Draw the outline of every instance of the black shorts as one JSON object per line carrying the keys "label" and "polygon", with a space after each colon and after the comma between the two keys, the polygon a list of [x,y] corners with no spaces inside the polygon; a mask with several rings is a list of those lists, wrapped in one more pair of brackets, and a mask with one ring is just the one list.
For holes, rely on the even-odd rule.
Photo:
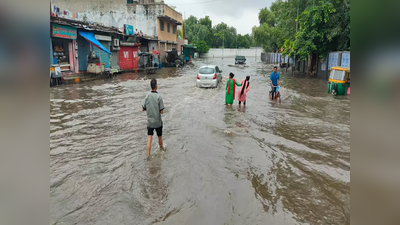
{"label": "black shorts", "polygon": [[148,135],[153,136],[154,134],[154,129],[155,129],[158,137],[161,137],[162,135],[162,129],[163,127],[162,126],[158,128],[150,128],[148,126],[147,130],[148,128]]}

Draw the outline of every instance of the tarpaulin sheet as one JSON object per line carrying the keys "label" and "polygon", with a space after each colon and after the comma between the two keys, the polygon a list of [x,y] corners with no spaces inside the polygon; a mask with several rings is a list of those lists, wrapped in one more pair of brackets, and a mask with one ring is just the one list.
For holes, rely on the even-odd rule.
{"label": "tarpaulin sheet", "polygon": [[97,40],[92,32],[79,31],[79,34],[85,39],[89,42],[91,43],[98,48],[111,55],[112,53],[107,49]]}

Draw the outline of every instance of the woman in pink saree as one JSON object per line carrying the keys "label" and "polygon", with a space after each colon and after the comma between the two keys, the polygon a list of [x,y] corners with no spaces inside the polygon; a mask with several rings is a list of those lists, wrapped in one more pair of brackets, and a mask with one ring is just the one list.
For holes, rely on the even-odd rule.
{"label": "woman in pink saree", "polygon": [[238,95],[239,107],[241,107],[241,103],[242,101],[245,108],[246,104],[246,97],[247,93],[249,90],[250,84],[249,82],[250,76],[246,76],[246,79],[242,80],[241,82],[241,86],[239,90]]}

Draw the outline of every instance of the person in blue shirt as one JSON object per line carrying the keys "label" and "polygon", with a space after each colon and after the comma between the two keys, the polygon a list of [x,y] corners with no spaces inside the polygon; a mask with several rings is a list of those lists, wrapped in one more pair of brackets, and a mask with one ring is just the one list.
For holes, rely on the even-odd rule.
{"label": "person in blue shirt", "polygon": [[270,77],[272,88],[272,99],[276,98],[276,96],[277,92],[276,92],[278,84],[279,86],[281,85],[280,80],[280,76],[278,71],[277,73],[277,66],[274,66],[274,71],[271,73]]}

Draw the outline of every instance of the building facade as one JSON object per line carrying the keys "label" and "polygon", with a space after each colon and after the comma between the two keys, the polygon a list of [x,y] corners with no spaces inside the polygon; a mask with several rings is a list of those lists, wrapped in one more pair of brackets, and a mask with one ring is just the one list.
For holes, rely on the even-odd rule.
{"label": "building facade", "polygon": [[159,0],[84,0],[51,0],[51,15],[93,25],[98,24],[105,27],[116,29],[125,34],[125,29],[127,24],[131,26],[135,35],[138,31],[141,35],[138,39],[141,44],[138,50],[151,52],[154,49],[160,51],[161,62],[165,61],[165,52],[173,49],[177,49],[177,29],[179,29],[183,22],[181,14]]}

